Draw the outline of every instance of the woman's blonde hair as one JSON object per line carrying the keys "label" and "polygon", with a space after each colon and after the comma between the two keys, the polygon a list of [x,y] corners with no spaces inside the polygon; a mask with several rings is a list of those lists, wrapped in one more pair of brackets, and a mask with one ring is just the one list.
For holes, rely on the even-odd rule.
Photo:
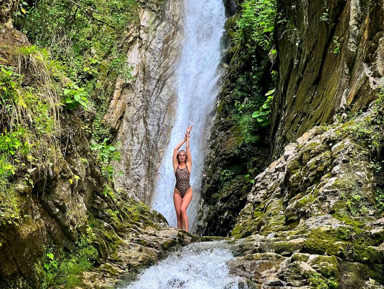
{"label": "woman's blonde hair", "polygon": [[186,162],[188,158],[187,155],[186,151],[182,150],[180,150],[179,152],[178,150],[177,157],[178,164],[180,164],[179,157],[180,152],[184,152],[184,153],[186,157],[185,162]]}

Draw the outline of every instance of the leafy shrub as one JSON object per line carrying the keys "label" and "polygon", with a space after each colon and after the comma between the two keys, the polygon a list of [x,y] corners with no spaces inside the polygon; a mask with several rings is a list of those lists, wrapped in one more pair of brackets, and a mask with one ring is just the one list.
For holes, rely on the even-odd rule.
{"label": "leafy shrub", "polygon": [[111,179],[114,177],[115,173],[114,168],[112,164],[113,161],[117,161],[121,159],[120,153],[117,148],[113,145],[108,143],[109,139],[105,138],[102,143],[94,143],[91,145],[91,149],[95,151],[97,154],[97,159],[101,165],[101,167],[103,174],[106,178]]}
{"label": "leafy shrub", "polygon": [[[52,63],[47,53],[32,46],[27,48],[23,48],[15,52],[20,64],[18,70],[14,67],[1,66],[0,73],[0,159],[1,166],[0,171],[1,184],[0,191],[6,192],[9,188],[8,178],[16,173],[19,168],[35,165],[37,161],[42,165],[49,163],[56,158],[53,147],[57,147],[57,137],[59,129],[58,117],[61,103],[59,96],[56,92],[57,88],[64,86],[59,76],[62,69],[57,63]],[[27,74],[28,83],[34,83],[33,87],[25,84],[23,73]]]}
{"label": "leafy shrub", "polygon": [[277,14],[276,9],[276,0],[246,0],[242,5],[242,14],[240,18],[237,22],[238,36],[237,41],[241,42],[245,42],[245,45],[256,45],[261,47],[265,50],[269,50],[271,48],[273,31],[274,31],[274,24],[275,18]]}
{"label": "leafy shrub", "polygon": [[130,77],[130,70],[125,59],[125,53],[119,44],[124,31],[129,23],[137,21],[136,11],[137,5],[136,0],[111,1],[101,0],[89,0],[71,1],[61,0],[55,1],[41,0],[35,5],[27,8],[28,17],[20,18],[16,23],[19,29],[23,31],[34,44],[48,49],[53,58],[66,63],[69,76],[81,87],[86,88],[86,92],[97,101],[103,95],[99,91],[92,93],[97,87],[97,80],[120,74]]}
{"label": "leafy shrub", "polygon": [[85,108],[87,108],[88,102],[87,94],[84,90],[84,88],[79,88],[77,85],[73,84],[69,84],[65,90],[64,89],[64,93],[65,99],[64,100],[65,108],[71,110],[81,105]]}

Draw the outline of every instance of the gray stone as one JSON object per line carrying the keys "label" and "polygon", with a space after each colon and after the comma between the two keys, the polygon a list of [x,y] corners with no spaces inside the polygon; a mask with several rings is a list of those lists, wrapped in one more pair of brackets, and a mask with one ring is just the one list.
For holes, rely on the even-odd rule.
{"label": "gray stone", "polygon": [[122,158],[120,162],[115,165],[117,171],[121,171],[125,174],[116,176],[116,182],[118,187],[128,192],[129,196],[149,204],[154,188],[155,176],[160,165],[163,153],[168,143],[172,124],[175,116],[175,110],[173,106],[176,95],[174,63],[178,60],[181,45],[183,29],[182,24],[182,1],[168,0],[156,6],[144,6],[139,13],[139,26],[132,27],[128,32],[127,39],[125,45],[129,47],[127,53],[128,63],[132,70],[133,80],[125,80],[122,76],[117,80],[115,92],[104,120],[117,130],[117,141],[121,143],[120,151]]}

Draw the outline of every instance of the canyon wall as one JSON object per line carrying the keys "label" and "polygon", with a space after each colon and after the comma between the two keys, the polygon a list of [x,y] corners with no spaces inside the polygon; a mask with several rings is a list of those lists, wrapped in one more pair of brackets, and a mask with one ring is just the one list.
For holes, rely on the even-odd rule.
{"label": "canyon wall", "polygon": [[128,63],[132,68],[132,79],[128,80],[121,78],[117,80],[115,92],[104,120],[117,132],[116,140],[121,144],[120,149],[122,160],[116,166],[117,170],[124,173],[116,178],[117,186],[127,191],[130,195],[148,204],[151,199],[154,189],[154,184],[164,151],[168,143],[176,111],[174,105],[176,97],[175,76],[174,72],[181,48],[183,32],[182,21],[182,1],[169,0],[162,2],[149,2],[142,7],[139,13],[139,25],[135,25],[128,31],[123,45],[127,48]]}
{"label": "canyon wall", "polygon": [[277,1],[280,20],[276,30],[275,37],[279,58],[279,75],[278,92],[274,100],[271,133],[273,152],[275,158],[286,144],[302,135],[306,131],[316,125],[333,121],[336,114],[353,113],[366,109],[368,104],[374,99],[378,87],[383,84],[384,25],[383,16],[384,9],[382,1],[360,1],[356,0],[346,1]]}

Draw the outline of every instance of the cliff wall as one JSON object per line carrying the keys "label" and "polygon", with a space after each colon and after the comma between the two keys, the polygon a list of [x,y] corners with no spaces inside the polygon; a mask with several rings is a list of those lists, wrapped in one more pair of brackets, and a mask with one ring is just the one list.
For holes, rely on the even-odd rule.
{"label": "cliff wall", "polygon": [[[64,110],[63,91],[67,88],[68,76],[62,73],[60,65],[49,57],[48,53],[30,45],[26,36],[12,27],[11,12],[18,9],[18,1],[3,1],[0,5],[0,62],[2,69],[0,73],[1,97],[0,126],[1,134],[0,234],[0,288],[109,288],[121,281],[131,278],[143,267],[152,264],[164,256],[165,252],[176,245],[184,245],[194,238],[168,226],[164,218],[144,204],[134,200],[138,195],[115,189],[114,184],[104,175],[96,154],[90,147],[92,121],[94,117],[94,110],[80,107]],[[149,30],[163,26],[155,20],[166,18],[165,5],[169,2],[147,4],[141,11],[141,25]],[[135,68],[139,71],[149,73],[140,63],[135,52],[148,49],[147,43],[141,47],[139,41],[140,37],[153,42],[172,38],[165,31],[156,38],[142,32],[127,39],[131,55],[139,64]],[[174,60],[166,54],[171,51],[160,49],[151,55],[162,59],[162,64],[149,61],[153,65],[165,66]],[[140,112],[147,110],[150,105],[143,109],[143,99],[131,99],[137,106],[131,105]],[[154,81],[152,89],[166,93],[165,83]],[[157,101],[162,103],[163,99],[159,96],[151,101],[157,110]],[[143,85],[144,77],[135,75],[137,81]],[[154,125],[159,124],[149,117],[147,121]],[[129,40],[138,42],[133,47],[129,46]],[[167,69],[161,72],[167,79]],[[114,122],[116,130],[121,127]],[[117,88],[115,96],[120,96]],[[119,99],[114,99],[116,106]],[[147,159],[152,159],[149,153]]]}
{"label": "cliff wall", "polygon": [[116,169],[123,172],[123,176],[116,177],[117,186],[127,191],[131,196],[148,204],[152,196],[155,180],[161,161],[163,153],[168,143],[175,113],[173,105],[176,96],[174,72],[181,48],[182,35],[183,31],[182,22],[182,1],[169,0],[164,2],[150,3],[143,6],[139,12],[139,25],[134,25],[128,32],[123,44],[127,49],[128,62],[132,69],[132,79],[128,81],[120,78],[117,82],[115,92],[104,120],[117,132],[116,140],[121,143],[120,151],[122,156],[121,162],[116,165]]}
{"label": "cliff wall", "polygon": [[279,58],[279,75],[278,92],[274,100],[271,128],[271,135],[274,158],[278,155],[286,144],[299,137],[306,131],[319,124],[332,122],[336,114],[340,115],[344,112],[353,113],[366,109],[368,104],[374,99],[378,87],[383,84],[383,22],[383,3],[379,1],[353,1],[277,1],[280,20],[277,26],[275,37]]}

